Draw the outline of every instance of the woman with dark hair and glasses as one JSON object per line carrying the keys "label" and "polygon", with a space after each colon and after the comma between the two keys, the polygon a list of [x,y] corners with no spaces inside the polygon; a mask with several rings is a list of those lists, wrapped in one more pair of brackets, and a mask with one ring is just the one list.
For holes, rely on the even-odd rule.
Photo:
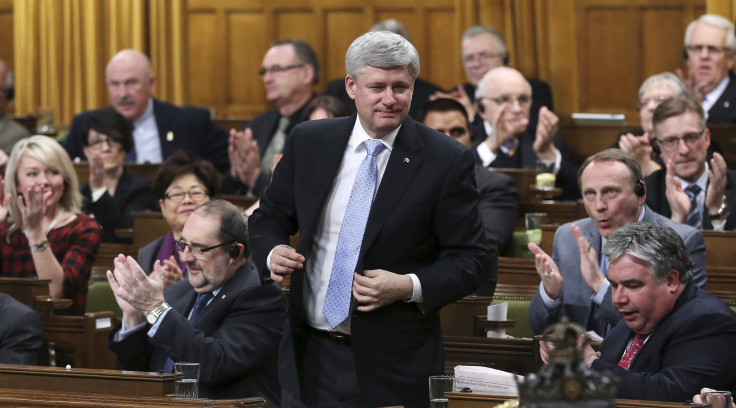
{"label": "woman with dark hair and glasses", "polygon": [[146,178],[126,171],[123,166],[124,158],[132,147],[132,128],[130,123],[113,108],[92,111],[89,115],[84,131],[84,152],[89,162],[89,182],[79,187],[84,199],[83,212],[92,215],[102,227],[102,242],[131,243],[131,239],[116,237],[115,229],[133,228],[132,211],[156,211],[157,207],[151,191],[152,181]]}
{"label": "woman with dark hair and glasses", "polygon": [[140,249],[138,256],[138,263],[148,273],[153,271],[155,262],[161,262],[164,272],[164,288],[180,280],[186,276],[186,266],[179,258],[179,253],[176,248],[176,241],[181,238],[182,229],[190,214],[203,203],[207,202],[217,194],[217,173],[215,167],[208,161],[195,158],[186,152],[180,151],[171,155],[162,165],[153,184],[153,194],[158,198],[158,202],[164,217],[171,229],[169,233],[153,241]]}

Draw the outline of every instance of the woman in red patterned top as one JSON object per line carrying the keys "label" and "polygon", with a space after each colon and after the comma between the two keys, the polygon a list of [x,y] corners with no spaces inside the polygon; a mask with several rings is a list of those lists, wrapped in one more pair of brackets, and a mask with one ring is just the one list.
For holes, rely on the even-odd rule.
{"label": "woman in red patterned top", "polygon": [[16,143],[8,161],[5,180],[0,180],[0,186],[4,192],[0,208],[0,255],[0,276],[31,277],[50,280],[50,295],[55,298],[67,298],[72,300],[72,308],[61,313],[82,315],[84,311],[90,271],[101,240],[101,232],[98,223],[85,214],[81,214],[81,201],[76,174],[66,151],[54,140],[45,136],[34,136]]}

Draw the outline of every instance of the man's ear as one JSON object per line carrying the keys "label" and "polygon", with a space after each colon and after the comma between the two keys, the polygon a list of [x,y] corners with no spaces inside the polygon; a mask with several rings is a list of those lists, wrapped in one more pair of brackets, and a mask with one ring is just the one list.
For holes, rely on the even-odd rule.
{"label": "man's ear", "polygon": [[673,269],[668,272],[668,274],[666,277],[664,282],[667,286],[669,291],[673,293],[678,289],[680,281],[679,280],[679,271]]}
{"label": "man's ear", "polygon": [[304,80],[305,84],[311,88],[314,84],[315,73],[314,68],[313,66],[309,64],[305,64],[305,75]]}
{"label": "man's ear", "polygon": [[345,85],[348,96],[352,99],[355,100],[355,88],[357,84],[356,83],[351,76],[351,75],[347,74],[345,80]]}

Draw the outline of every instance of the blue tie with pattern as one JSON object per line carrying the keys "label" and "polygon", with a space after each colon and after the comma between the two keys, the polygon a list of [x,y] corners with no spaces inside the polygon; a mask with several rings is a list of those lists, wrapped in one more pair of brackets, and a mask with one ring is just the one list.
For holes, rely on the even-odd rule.
{"label": "blue tie with pattern", "polygon": [[364,142],[367,153],[357,172],[339,234],[335,257],[323,308],[323,312],[333,330],[348,317],[350,304],[353,277],[361,247],[364,232],[377,183],[377,175],[376,156],[384,146],[381,141],[371,139]]}
{"label": "blue tie with pattern", "polygon": [[[213,296],[212,292],[206,292],[208,293],[199,294],[191,311],[189,319],[193,326],[196,321],[199,313],[206,305]],[[168,373],[172,373],[174,368],[174,361],[170,358],[168,358],[165,364],[164,371]]]}
{"label": "blue tie with pattern", "polygon": [[702,217],[700,209],[698,208],[697,199],[698,195],[702,190],[697,184],[692,184],[686,188],[685,192],[688,196],[690,200],[690,212],[689,212],[686,220],[686,224],[692,226],[696,228],[701,228],[702,224]]}

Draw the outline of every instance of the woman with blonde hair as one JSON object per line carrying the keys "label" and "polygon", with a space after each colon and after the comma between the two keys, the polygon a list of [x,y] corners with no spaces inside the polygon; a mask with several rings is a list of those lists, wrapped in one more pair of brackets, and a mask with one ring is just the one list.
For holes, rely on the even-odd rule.
{"label": "woman with blonde hair", "polygon": [[55,141],[45,136],[33,136],[19,142],[14,146],[7,164],[5,179],[0,181],[4,193],[0,205],[0,252],[0,276],[29,277],[50,280],[50,295],[55,298],[67,298],[72,300],[72,307],[61,314],[84,314],[89,276],[101,239],[99,223],[81,212],[81,199],[77,177],[72,164],[65,150]]}

